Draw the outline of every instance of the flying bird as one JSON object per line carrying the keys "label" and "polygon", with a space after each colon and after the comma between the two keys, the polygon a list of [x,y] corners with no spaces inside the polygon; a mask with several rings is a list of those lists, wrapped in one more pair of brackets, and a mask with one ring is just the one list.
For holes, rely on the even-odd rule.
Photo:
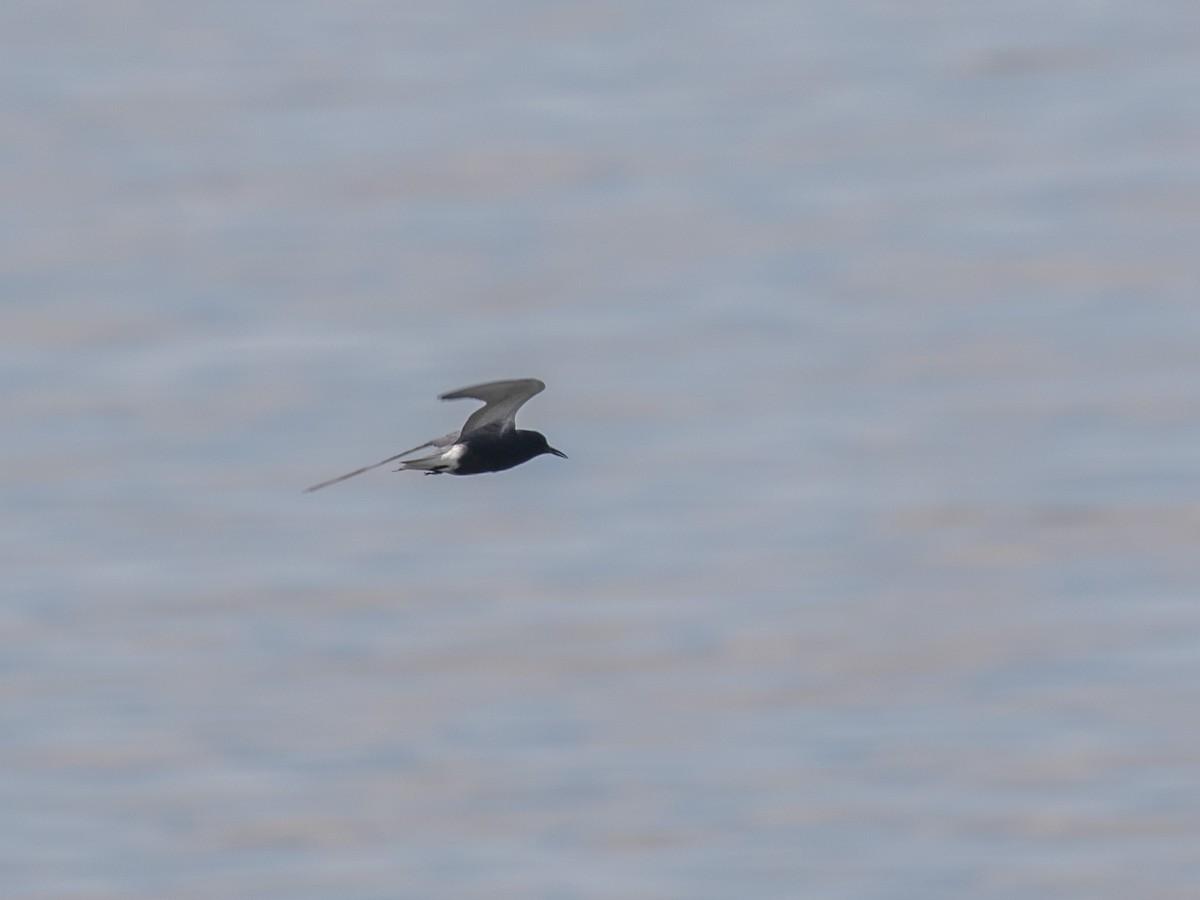
{"label": "flying bird", "polygon": [[461,429],[380,461],[306,488],[305,492],[315,491],[395,461],[425,448],[434,448],[431,454],[402,462],[396,471],[417,470],[430,474],[469,475],[510,469],[542,454],[552,454],[565,459],[567,455],[549,445],[545,436],[536,431],[516,429],[515,416],[521,406],[546,387],[541,380],[530,378],[489,382],[444,393],[438,398],[444,400],[468,398],[482,401],[486,404],[471,414]]}

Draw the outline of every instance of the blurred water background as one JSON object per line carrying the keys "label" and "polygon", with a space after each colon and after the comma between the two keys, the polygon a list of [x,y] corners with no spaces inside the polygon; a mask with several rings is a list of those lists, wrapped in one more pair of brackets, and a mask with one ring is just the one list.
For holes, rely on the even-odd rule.
{"label": "blurred water background", "polygon": [[[10,0],[0,8],[1,535],[0,898],[555,898],[1141,898],[1200,897],[1200,513],[1196,459],[1200,441],[1200,7],[1190,0],[1088,2],[503,2]],[[428,478],[378,471],[311,496],[300,488],[457,427],[473,407],[434,396],[475,381],[530,375],[550,385],[520,416],[566,452],[495,476]]]}

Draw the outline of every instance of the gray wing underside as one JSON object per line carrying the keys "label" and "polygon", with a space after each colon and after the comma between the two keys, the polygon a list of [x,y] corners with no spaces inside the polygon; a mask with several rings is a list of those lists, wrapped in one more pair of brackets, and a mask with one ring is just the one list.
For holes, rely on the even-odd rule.
{"label": "gray wing underside", "polygon": [[526,402],[545,388],[545,383],[538,379],[515,379],[485,383],[463,388],[442,394],[439,399],[445,400],[468,398],[484,401],[486,405],[472,413],[459,433],[465,435],[481,427],[497,424],[506,431],[514,427],[516,411]]}
{"label": "gray wing underside", "polygon": [[458,439],[461,431],[455,431],[441,437],[433,439],[427,442],[378,462],[355,470],[306,488],[304,492],[312,492],[337,483],[400,459],[415,452],[429,447],[441,450],[453,445]]}

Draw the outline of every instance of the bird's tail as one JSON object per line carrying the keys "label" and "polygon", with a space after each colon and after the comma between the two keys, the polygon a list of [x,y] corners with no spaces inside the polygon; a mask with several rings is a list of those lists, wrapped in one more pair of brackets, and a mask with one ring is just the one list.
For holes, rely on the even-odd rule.
{"label": "bird's tail", "polygon": [[[304,489],[305,493],[312,492],[337,483],[392,462],[419,450],[429,447],[443,448],[452,445],[457,439],[460,433],[456,431],[430,441],[399,454],[394,455],[374,464],[360,468]],[[404,463],[397,471],[407,468],[417,468],[426,469],[431,467],[417,464],[440,458],[436,455]]]}
{"label": "bird's tail", "polygon": [[447,462],[444,453],[440,453],[415,459],[403,461],[395,471],[416,470],[426,471],[428,473],[434,473],[447,467]]}

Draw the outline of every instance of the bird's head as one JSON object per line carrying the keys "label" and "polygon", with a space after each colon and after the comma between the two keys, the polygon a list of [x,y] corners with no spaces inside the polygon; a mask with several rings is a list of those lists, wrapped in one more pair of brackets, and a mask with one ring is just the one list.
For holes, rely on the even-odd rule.
{"label": "bird's head", "polygon": [[549,445],[547,439],[539,432],[532,432],[533,440],[532,445],[536,451],[535,455],[550,454],[566,459],[567,455],[561,451],[554,448]]}

